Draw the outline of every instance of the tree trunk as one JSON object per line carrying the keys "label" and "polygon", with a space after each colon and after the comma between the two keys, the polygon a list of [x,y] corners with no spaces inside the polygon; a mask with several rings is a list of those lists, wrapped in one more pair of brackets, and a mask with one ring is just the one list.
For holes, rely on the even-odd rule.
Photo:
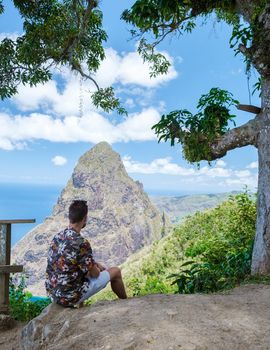
{"label": "tree trunk", "polygon": [[265,275],[270,274],[270,81],[265,80],[263,84],[262,97],[262,112],[260,116],[260,122],[261,126],[257,141],[259,162],[258,195],[257,222],[256,234],[252,259],[252,274],[263,274]]}

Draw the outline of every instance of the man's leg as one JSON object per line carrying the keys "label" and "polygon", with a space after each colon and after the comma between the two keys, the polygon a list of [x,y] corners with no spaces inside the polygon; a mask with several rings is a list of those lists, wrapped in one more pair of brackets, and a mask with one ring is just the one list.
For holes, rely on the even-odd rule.
{"label": "man's leg", "polygon": [[112,267],[107,269],[108,273],[109,271],[111,282],[111,287],[114,293],[121,299],[126,299],[127,297],[124,285],[122,278],[121,272],[120,268],[116,267]]}

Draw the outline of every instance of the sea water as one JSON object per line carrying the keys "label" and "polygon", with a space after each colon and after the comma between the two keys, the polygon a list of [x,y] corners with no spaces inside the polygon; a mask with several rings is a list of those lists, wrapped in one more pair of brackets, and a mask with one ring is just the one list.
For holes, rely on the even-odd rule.
{"label": "sea water", "polygon": [[38,224],[42,223],[46,217],[51,215],[53,207],[56,203],[61,191],[64,186],[51,186],[39,185],[17,184],[0,184],[0,220],[11,219],[35,219],[37,223],[31,224],[12,224],[12,246],[24,236],[28,232]]}

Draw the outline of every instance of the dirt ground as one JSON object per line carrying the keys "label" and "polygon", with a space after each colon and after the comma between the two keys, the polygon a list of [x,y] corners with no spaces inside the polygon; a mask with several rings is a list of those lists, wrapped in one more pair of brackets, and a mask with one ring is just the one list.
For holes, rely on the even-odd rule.
{"label": "dirt ground", "polygon": [[[234,289],[227,294],[195,295],[151,295],[123,300],[100,302],[92,306],[82,308],[77,310],[65,309],[57,305],[53,306],[33,323],[28,325],[27,332],[30,338],[20,343],[20,334],[23,325],[18,325],[13,330],[0,333],[0,350],[20,349],[21,343],[23,349],[84,350],[140,350],[220,350],[270,350],[270,285],[246,285]],[[32,329],[36,329],[35,334]]]}
{"label": "dirt ground", "polygon": [[0,330],[0,349],[3,350],[16,350],[20,348],[19,346],[21,333],[22,328],[27,324],[24,322],[16,322],[14,327],[13,328],[9,330],[3,331]]}

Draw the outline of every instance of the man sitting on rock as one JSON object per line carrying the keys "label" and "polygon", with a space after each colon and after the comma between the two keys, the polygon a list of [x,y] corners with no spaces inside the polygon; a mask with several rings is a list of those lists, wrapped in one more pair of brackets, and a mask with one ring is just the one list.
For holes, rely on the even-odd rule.
{"label": "man sitting on rock", "polygon": [[84,301],[104,288],[110,281],[112,290],[119,298],[123,299],[127,298],[120,270],[118,267],[112,267],[107,269],[99,263],[94,260],[90,243],[80,233],[81,229],[86,226],[88,209],[86,201],[76,200],[69,206],[69,226],[53,237],[48,253],[48,263],[46,271],[46,278],[45,287],[48,294],[54,302],[64,306],[82,305]]}

